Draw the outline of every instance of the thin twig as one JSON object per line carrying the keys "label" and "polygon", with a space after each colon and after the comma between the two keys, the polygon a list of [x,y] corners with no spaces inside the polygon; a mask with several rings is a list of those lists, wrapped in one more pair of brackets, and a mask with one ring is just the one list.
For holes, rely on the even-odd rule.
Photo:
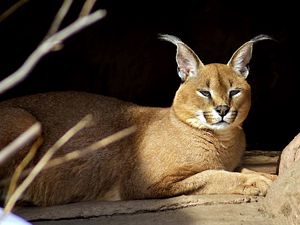
{"label": "thin twig", "polygon": [[41,125],[40,123],[36,123],[33,125],[23,133],[15,139],[9,144],[0,151],[0,165],[12,155],[17,151],[23,147],[25,145],[31,141],[39,135],[40,135],[41,131]]}
{"label": "thin twig", "polygon": [[73,0],[64,0],[63,4],[62,5],[56,15],[53,22],[52,23],[49,30],[44,39],[45,40],[57,32],[62,22],[70,8],[73,2]]}
{"label": "thin twig", "polygon": [[97,11],[87,16],[78,19],[74,22],[65,28],[53,35],[39,45],[36,49],[27,59],[21,67],[16,71],[0,82],[0,94],[13,87],[19,83],[24,80],[29,73],[43,56],[50,52],[54,46],[60,43],[67,38],[73,34],[103,18],[106,14],[106,10],[97,10]]}
{"label": "thin twig", "polygon": [[[75,150],[71,152],[66,154],[63,156],[52,159],[43,169],[48,169],[59,165],[69,161],[74,160],[91,153],[105,147],[126,137],[133,133],[136,129],[136,128],[137,127],[134,126],[127,128],[115,133],[100,140],[96,142],[95,142],[87,147],[79,150]],[[22,178],[28,175],[32,170],[32,168],[31,168],[24,170],[21,175],[21,179]],[[4,186],[5,185],[9,182],[9,178],[7,178],[0,181],[0,186]]]}
{"label": "thin twig", "polygon": [[44,169],[48,169],[58,165],[62,164],[71,160],[77,159],[88,154],[89,154],[102,148],[104,148],[111,144],[120,140],[132,134],[136,129],[137,128],[133,126],[128,128],[127,128],[113,134],[96,142],[89,146],[85,148],[79,150],[75,150],[61,157],[56,158],[50,161]]}
{"label": "thin twig", "polygon": [[86,15],[90,14],[91,11],[93,7],[97,0],[86,0],[79,15],[79,19],[81,17],[87,16]]}
{"label": "thin twig", "polygon": [[32,160],[36,153],[38,148],[40,147],[43,142],[43,141],[42,137],[39,137],[33,144],[30,150],[23,159],[22,161],[15,170],[13,175],[6,195],[6,199],[5,202],[7,203],[8,200],[15,190],[17,185],[17,183],[21,174],[25,168],[30,162]]}
{"label": "thin twig", "polygon": [[[60,31],[57,32],[61,24],[73,1],[71,0],[65,0],[54,20],[45,39],[27,59],[19,69],[0,82],[0,94],[13,87],[25,79],[30,72],[41,58],[64,40],[75,33],[97,21],[103,18],[106,14],[106,10],[99,10],[89,15],[86,15],[78,19],[68,26]],[[89,125],[92,119],[90,114],[79,122],[59,139],[45,154],[40,160],[21,184],[17,187],[8,200],[4,210],[4,215],[10,212],[19,198],[24,192],[35,178],[45,166],[59,148],[63,146],[67,141],[83,128]],[[37,133],[32,134],[32,128],[23,134],[0,152],[0,163],[5,160],[25,143],[32,139],[35,136],[40,133],[41,129],[39,122],[39,129]],[[15,177],[19,177],[22,171],[33,156],[32,156],[40,144],[37,140],[32,149],[26,157],[24,163],[19,165],[20,170],[15,171]],[[29,0],[21,0],[20,2],[12,7],[0,16],[0,22],[22,5]],[[14,189],[14,184],[12,183],[12,189]],[[17,182],[15,178],[13,182]],[[86,11],[91,10],[91,9],[86,9]],[[23,137],[27,134],[27,137]],[[87,0],[89,2],[93,2],[88,0]]]}
{"label": "thin twig", "polygon": [[10,212],[19,198],[24,192],[36,177],[42,170],[48,162],[53,156],[57,151],[59,149],[76,134],[81,130],[91,124],[92,120],[92,116],[91,115],[87,115],[81,120],[73,127],[64,134],[45,154],[39,161],[29,174],[24,180],[17,188],[13,194],[12,194],[7,203],[5,206],[4,211],[6,214]]}
{"label": "thin twig", "polygon": [[20,0],[3,13],[0,16],[0,23],[10,16],[12,14],[22,6],[30,0]]}

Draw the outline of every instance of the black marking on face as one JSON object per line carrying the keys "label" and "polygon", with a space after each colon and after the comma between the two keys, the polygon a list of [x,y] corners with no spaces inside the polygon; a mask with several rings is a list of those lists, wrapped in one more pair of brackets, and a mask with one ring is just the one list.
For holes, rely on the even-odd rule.
{"label": "black marking on face", "polygon": [[206,80],[206,85],[208,89],[210,86],[210,80]]}

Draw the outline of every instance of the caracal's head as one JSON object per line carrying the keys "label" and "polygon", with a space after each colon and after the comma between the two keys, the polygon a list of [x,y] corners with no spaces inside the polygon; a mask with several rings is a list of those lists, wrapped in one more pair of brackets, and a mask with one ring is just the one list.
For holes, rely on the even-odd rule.
{"label": "caracal's head", "polygon": [[189,124],[194,127],[199,128],[207,128],[215,130],[222,130],[236,127],[240,127],[247,116],[251,105],[251,92],[250,87],[246,80],[249,73],[248,65],[252,55],[253,44],[258,41],[272,38],[265,35],[260,35],[247,42],[235,51],[227,64],[220,64],[216,63],[204,65],[192,49],[175,36],[167,35],[161,35],[160,38],[171,42],[177,46],[176,60],[178,67],[178,74],[182,80],[182,83],[178,90],[174,99],[172,108],[177,117],[184,122]]}

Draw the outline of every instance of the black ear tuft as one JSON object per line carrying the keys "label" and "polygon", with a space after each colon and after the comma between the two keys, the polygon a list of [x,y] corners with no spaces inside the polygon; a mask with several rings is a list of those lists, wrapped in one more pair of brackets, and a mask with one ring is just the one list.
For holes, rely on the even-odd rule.
{"label": "black ear tuft", "polygon": [[275,39],[267,35],[261,34],[259,35],[258,35],[251,39],[250,41],[254,43],[259,41],[266,40],[271,40],[275,41]]}
{"label": "black ear tuft", "polygon": [[247,78],[247,77],[249,73],[249,69],[248,65],[252,57],[253,44],[259,41],[266,40],[274,40],[274,39],[267,35],[262,34],[253,38],[249,41],[245,43],[239,48],[236,50],[227,64],[228,65],[235,69],[235,70],[245,78]]}

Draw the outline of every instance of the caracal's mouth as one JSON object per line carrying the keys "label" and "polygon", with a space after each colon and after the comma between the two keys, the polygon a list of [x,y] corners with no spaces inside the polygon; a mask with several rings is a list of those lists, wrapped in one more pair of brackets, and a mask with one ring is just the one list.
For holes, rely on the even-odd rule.
{"label": "caracal's mouth", "polygon": [[185,121],[194,127],[199,128],[203,128],[218,129],[218,130],[222,129],[226,129],[232,125],[236,118],[237,113],[236,111],[230,112],[226,115],[223,117],[212,111],[213,112],[204,112],[200,110],[199,110],[196,115],[195,117],[189,118]]}
{"label": "caracal's mouth", "polygon": [[216,123],[210,125],[212,128],[217,129],[225,129],[230,126],[230,123],[227,122],[222,119],[222,120]]}
{"label": "caracal's mouth", "polygon": [[228,128],[231,124],[223,120],[223,119],[218,122],[214,123],[208,123],[205,121],[200,120],[202,119],[196,118],[190,118],[185,121],[194,127],[199,128],[204,128],[215,129],[219,130]]}

